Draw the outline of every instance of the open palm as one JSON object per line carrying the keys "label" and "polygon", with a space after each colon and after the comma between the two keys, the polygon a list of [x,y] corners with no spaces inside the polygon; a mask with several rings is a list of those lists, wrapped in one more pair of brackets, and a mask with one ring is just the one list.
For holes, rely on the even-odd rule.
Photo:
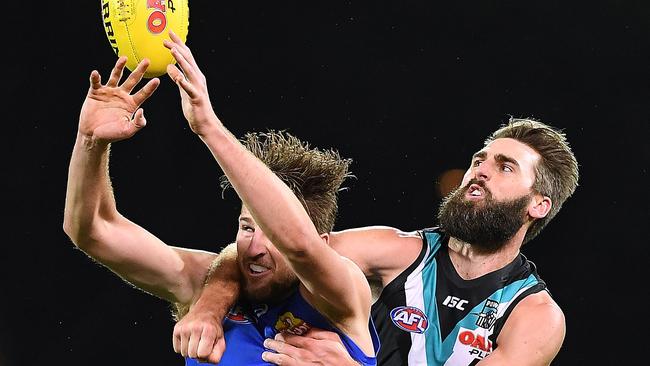
{"label": "open palm", "polygon": [[132,94],[133,89],[140,82],[149,63],[147,60],[143,60],[121,85],[119,84],[127,59],[123,57],[117,61],[105,86],[101,84],[101,78],[97,70],[91,73],[89,90],[81,110],[79,126],[80,133],[91,137],[98,142],[110,143],[131,137],[146,123],[140,105],[153,94],[160,82],[157,78],[151,80],[137,92]]}

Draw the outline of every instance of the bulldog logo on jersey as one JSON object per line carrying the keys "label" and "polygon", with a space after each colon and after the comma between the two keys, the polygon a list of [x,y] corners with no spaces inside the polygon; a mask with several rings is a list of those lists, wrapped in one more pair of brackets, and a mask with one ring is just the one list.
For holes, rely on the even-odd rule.
{"label": "bulldog logo on jersey", "polygon": [[310,325],[303,320],[294,316],[291,312],[286,312],[278,317],[275,327],[278,332],[287,332],[296,335],[301,335],[305,333],[310,329]]}
{"label": "bulldog logo on jersey", "polygon": [[410,306],[402,306],[393,309],[390,313],[391,321],[399,328],[408,332],[421,334],[425,332],[429,325],[427,317],[423,311],[418,308]]}
{"label": "bulldog logo on jersey", "polygon": [[254,322],[253,318],[246,314],[241,306],[236,305],[232,308],[231,309],[226,316],[227,319],[236,323],[243,324],[250,324]]}

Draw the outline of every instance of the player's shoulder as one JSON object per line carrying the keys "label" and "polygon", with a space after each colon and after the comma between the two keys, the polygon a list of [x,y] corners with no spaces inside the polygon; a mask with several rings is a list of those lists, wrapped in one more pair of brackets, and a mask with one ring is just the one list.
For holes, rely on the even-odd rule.
{"label": "player's shoulder", "polygon": [[368,240],[386,240],[407,241],[411,240],[422,241],[422,230],[405,231],[394,227],[388,226],[374,225],[376,226],[368,226],[348,229],[332,232],[331,235],[335,240],[344,240],[350,238],[362,238]]}
{"label": "player's shoulder", "polygon": [[527,296],[520,301],[513,310],[509,320],[520,323],[520,325],[525,326],[533,322],[530,320],[535,319],[535,323],[545,324],[550,328],[564,328],[565,324],[565,318],[564,313],[560,307],[547,291],[541,291]]}
{"label": "player's shoulder", "polygon": [[560,311],[562,311],[557,303],[552,297],[548,291],[540,291],[535,293],[534,293],[527,296],[520,301],[520,305],[524,307],[530,307],[547,306],[550,308],[555,308]]}
{"label": "player's shoulder", "polygon": [[366,227],[344,230],[331,234],[330,243],[337,252],[355,262],[367,277],[380,278],[385,282],[389,279],[400,273],[418,258],[422,249],[423,241],[419,231],[404,231],[390,226],[370,226]]}
{"label": "player's shoulder", "polygon": [[376,255],[379,256],[407,255],[411,253],[416,257],[419,253],[423,244],[421,231],[404,231],[393,227],[385,226],[370,226],[366,227],[350,229],[331,233],[330,238],[330,243],[336,251],[358,263],[359,257],[371,258]]}
{"label": "player's shoulder", "polygon": [[508,318],[497,340],[499,347],[494,353],[493,359],[518,360],[529,360],[529,364],[550,364],[559,351],[563,343],[566,332],[565,318],[562,310],[545,290],[534,294],[528,295],[517,304]]}

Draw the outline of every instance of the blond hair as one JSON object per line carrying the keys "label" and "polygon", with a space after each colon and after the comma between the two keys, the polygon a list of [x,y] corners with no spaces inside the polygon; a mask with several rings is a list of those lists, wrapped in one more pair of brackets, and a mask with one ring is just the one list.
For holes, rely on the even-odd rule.
{"label": "blond hair", "polygon": [[[265,133],[247,133],[241,141],[250,152],[270,168],[294,193],[302,203],[319,233],[332,232],[338,211],[338,194],[345,179],[351,176],[349,169],[352,159],[342,159],[336,150],[322,150],[310,147],[308,143],[302,141],[288,133],[284,132],[269,131]],[[221,179],[221,187],[225,190],[231,186],[225,174]]]}

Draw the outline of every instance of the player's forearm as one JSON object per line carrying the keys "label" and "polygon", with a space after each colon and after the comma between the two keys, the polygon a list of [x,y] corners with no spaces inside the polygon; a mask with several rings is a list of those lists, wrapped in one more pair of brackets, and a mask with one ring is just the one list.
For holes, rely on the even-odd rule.
{"label": "player's forearm", "polygon": [[95,230],[99,224],[97,219],[101,216],[107,218],[114,217],[117,213],[108,174],[108,166],[109,146],[105,144],[101,145],[94,143],[90,137],[78,134],[70,161],[64,215],[64,230],[77,246],[83,245],[92,239]]}
{"label": "player's forearm", "polygon": [[263,163],[251,153],[221,125],[220,127],[201,137],[210,149],[243,202],[252,214],[255,221],[274,245],[285,257],[302,282],[310,292],[317,293],[329,303],[341,308],[345,311],[358,308],[357,304],[349,304],[354,300],[345,295],[350,292],[350,283],[352,279],[348,264],[321,238],[305,209],[290,188],[283,182]]}
{"label": "player's forearm", "polygon": [[[191,313],[202,313],[207,314],[220,323],[227,314],[230,308],[235,304],[240,292],[240,284],[241,274],[237,262],[237,253],[235,244],[231,244],[222,250],[212,263],[205,280],[205,284],[201,292],[199,297],[191,307]],[[188,309],[179,308],[178,318],[182,318]]]}
{"label": "player's forearm", "polygon": [[263,163],[252,154],[217,120],[210,132],[201,136],[238,194],[264,232],[279,250],[290,259],[294,256],[302,256],[312,248],[309,238],[319,240],[318,234],[311,220],[300,202],[293,192]]}
{"label": "player's forearm", "polygon": [[77,247],[133,285],[147,292],[171,302],[189,303],[200,289],[211,259],[209,254],[186,250],[178,252],[161,241],[149,232],[121,216],[117,211],[108,172],[109,148],[108,144],[96,144],[86,136],[79,134],[74,147],[69,167],[64,216],[64,230]]}

